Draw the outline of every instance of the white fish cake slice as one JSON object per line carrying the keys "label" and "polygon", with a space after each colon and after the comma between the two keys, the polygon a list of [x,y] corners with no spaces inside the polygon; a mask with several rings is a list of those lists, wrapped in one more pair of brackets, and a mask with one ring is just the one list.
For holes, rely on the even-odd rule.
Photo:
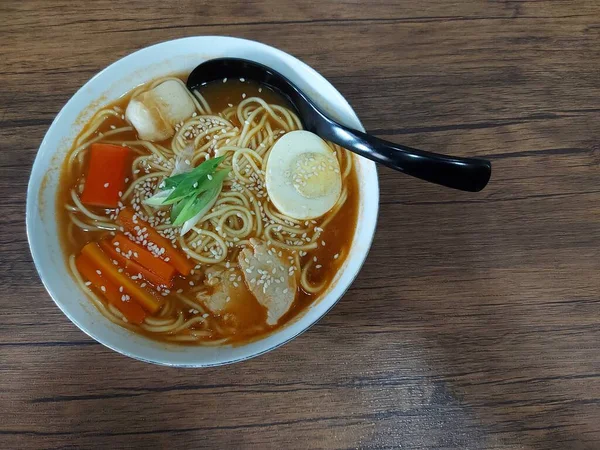
{"label": "white fish cake slice", "polygon": [[180,83],[174,80],[167,80],[152,89],[141,94],[130,100],[125,113],[127,120],[133,125],[141,139],[157,142],[172,137],[175,132],[175,125],[190,118],[195,110],[195,106],[186,88]]}

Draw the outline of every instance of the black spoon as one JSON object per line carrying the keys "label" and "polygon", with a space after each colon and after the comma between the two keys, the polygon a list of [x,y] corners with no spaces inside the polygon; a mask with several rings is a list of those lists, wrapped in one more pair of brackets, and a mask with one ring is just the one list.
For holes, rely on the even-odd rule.
{"label": "black spoon", "polygon": [[474,158],[462,158],[427,152],[383,140],[340,124],[327,116],[297,87],[288,79],[271,68],[249,60],[234,58],[220,58],[207,61],[197,66],[188,77],[187,86],[190,90],[197,89],[206,83],[227,78],[244,78],[266,85],[283,95],[296,109],[305,129],[364,157],[409,175],[437,184],[465,191],[478,192],[486,186],[491,176],[491,163],[486,160]]}

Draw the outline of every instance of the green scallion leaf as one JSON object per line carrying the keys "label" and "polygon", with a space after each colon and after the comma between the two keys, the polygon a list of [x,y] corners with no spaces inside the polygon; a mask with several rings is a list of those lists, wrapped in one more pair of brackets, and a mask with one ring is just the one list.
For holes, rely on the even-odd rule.
{"label": "green scallion leaf", "polygon": [[[181,212],[188,202],[189,201],[185,199],[178,202],[174,203],[171,210],[170,219],[172,224],[174,224],[177,218],[180,214]],[[193,196],[189,198],[193,200]]]}
{"label": "green scallion leaf", "polygon": [[191,201],[188,201],[180,212],[177,217],[173,223],[173,225],[178,226],[182,225],[189,219],[193,217],[205,206],[210,202],[216,193],[214,188],[210,190],[206,191],[196,197],[191,197]]}
{"label": "green scallion leaf", "polygon": [[151,197],[145,200],[146,205],[157,207],[172,205],[170,217],[171,223],[175,226],[181,225],[198,214],[211,203],[221,190],[223,182],[231,168],[215,170],[224,159],[224,155],[216,158],[210,159],[201,164],[190,172],[180,174],[164,179],[160,186],[161,190]]}
{"label": "green scallion leaf", "polygon": [[177,208],[173,207],[171,214],[171,220],[173,225],[178,226],[183,224],[184,222],[193,217],[219,193],[222,183],[228,174],[230,169],[226,168],[218,171],[212,175],[212,179],[205,182],[201,191],[196,191],[179,202]]}
{"label": "green scallion leaf", "polygon": [[207,189],[204,185],[209,179],[220,161],[222,161],[223,157],[219,157],[205,162],[192,171],[186,174],[186,178],[180,181],[163,204],[171,204],[191,194],[195,191],[196,196]]}
{"label": "green scallion leaf", "polygon": [[144,199],[144,203],[150,206],[157,207],[161,207],[164,203],[172,191],[172,189],[168,190],[158,191],[157,193],[150,197],[145,200]]}
{"label": "green scallion leaf", "polygon": [[224,160],[225,156],[221,156],[207,160],[192,170],[192,171],[176,175],[165,179],[162,184],[162,189],[165,190],[179,187],[182,183],[192,185],[197,181],[205,176],[214,172],[217,166]]}

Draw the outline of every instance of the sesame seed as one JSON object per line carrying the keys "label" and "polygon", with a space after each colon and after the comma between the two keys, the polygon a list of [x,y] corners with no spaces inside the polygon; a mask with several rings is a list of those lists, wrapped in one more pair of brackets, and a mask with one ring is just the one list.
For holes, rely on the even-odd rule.
{"label": "sesame seed", "polygon": [[106,291],[106,287],[105,286],[101,286],[101,291],[105,293]]}
{"label": "sesame seed", "polygon": [[100,270],[96,270],[96,272],[98,275],[102,275],[102,272]]}
{"label": "sesame seed", "polygon": [[92,283],[88,281],[86,281],[85,284],[86,286],[90,286]]}
{"label": "sesame seed", "polygon": [[109,183],[105,183],[104,186],[104,188],[108,188],[109,187]]}

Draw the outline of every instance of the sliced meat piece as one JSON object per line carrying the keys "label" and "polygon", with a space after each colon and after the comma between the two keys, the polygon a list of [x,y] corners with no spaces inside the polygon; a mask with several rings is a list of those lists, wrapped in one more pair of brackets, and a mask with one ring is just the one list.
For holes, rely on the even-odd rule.
{"label": "sliced meat piece", "polygon": [[205,283],[207,288],[206,292],[197,293],[196,297],[214,317],[218,317],[221,322],[227,326],[242,330],[246,328],[255,328],[262,325],[264,327],[267,317],[266,309],[261,307],[254,295],[246,286],[241,272],[238,267],[227,268],[222,265],[215,265],[205,271],[206,278]]}
{"label": "sliced meat piece", "polygon": [[[207,279],[205,283],[212,288],[212,293],[198,293],[197,298],[214,314],[220,314],[228,309],[230,301],[239,297],[238,293],[239,285],[236,280],[240,278],[241,274],[238,269],[228,269],[220,265],[208,268],[205,274]],[[238,284],[237,288],[234,283]]]}
{"label": "sliced meat piece", "polygon": [[256,239],[250,239],[251,248],[245,248],[237,257],[248,288],[254,295],[260,304],[267,308],[267,325],[275,325],[279,320],[290,308],[295,298],[297,287],[296,277],[290,273],[290,267],[261,241]]}
{"label": "sliced meat piece", "polygon": [[213,293],[209,295],[207,294],[198,294],[197,299],[201,301],[213,314],[221,314],[226,308],[228,301],[227,299],[231,297],[221,290],[218,290]]}

